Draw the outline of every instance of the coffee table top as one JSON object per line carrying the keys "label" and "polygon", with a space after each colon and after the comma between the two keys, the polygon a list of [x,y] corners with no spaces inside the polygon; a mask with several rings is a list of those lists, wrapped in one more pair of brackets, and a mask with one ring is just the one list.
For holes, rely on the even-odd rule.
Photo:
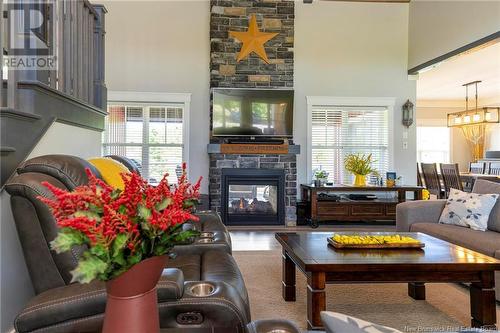
{"label": "coffee table top", "polygon": [[[396,233],[402,235],[408,235],[425,243],[425,249],[336,249],[328,245],[327,238],[338,232],[295,232],[293,233],[276,233],[275,237],[295,263],[304,271],[312,271],[335,272],[387,270],[391,269],[398,270],[424,270],[428,271],[439,270],[443,272],[450,271],[457,271],[500,270],[500,261],[493,258],[422,233]],[[393,232],[342,232],[346,234],[366,234],[375,235],[396,234]]]}

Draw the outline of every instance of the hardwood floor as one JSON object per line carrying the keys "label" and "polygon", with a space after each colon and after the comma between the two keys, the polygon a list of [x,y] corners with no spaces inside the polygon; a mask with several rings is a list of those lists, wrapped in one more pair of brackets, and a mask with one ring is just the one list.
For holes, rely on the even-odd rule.
{"label": "hardwood floor", "polygon": [[228,227],[230,232],[233,245],[233,251],[265,251],[280,250],[281,247],[274,237],[276,232],[288,232],[303,231],[307,232],[314,231],[330,231],[332,232],[341,230],[344,231],[348,230],[367,231],[394,231],[396,226],[380,225],[336,225],[334,226],[321,226],[317,229],[313,229],[308,226],[288,227],[251,227],[247,226],[243,227]]}

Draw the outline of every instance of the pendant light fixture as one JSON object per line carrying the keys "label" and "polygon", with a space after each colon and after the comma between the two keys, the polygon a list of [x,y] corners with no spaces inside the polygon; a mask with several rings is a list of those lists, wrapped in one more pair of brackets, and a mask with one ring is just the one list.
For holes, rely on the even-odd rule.
{"label": "pendant light fixture", "polygon": [[[462,85],[466,87],[466,110],[461,112],[451,113],[447,114],[447,121],[448,127],[458,127],[472,125],[494,123],[500,123],[500,107],[488,107],[478,108],[478,84],[483,81],[473,81]],[[474,84],[475,92],[475,108],[469,110],[469,87]]]}

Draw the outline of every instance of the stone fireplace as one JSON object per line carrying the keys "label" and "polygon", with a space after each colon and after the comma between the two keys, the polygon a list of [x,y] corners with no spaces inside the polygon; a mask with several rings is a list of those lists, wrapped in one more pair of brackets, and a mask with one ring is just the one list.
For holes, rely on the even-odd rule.
{"label": "stone fireplace", "polygon": [[[293,0],[260,0],[256,1],[240,0],[211,0],[210,49],[210,88],[263,88],[268,89],[293,88],[294,66],[294,29],[295,9]],[[254,210],[263,210],[270,205],[268,195],[264,198],[263,191],[271,192],[272,184],[247,184],[247,188],[243,187],[235,188],[230,204],[228,189],[224,188],[223,174],[228,170],[243,169],[262,170],[262,174],[277,172],[283,175],[283,189],[277,191],[278,201],[283,203],[283,210],[284,219],[280,216],[279,224],[295,225],[296,217],[297,175],[296,156],[300,151],[300,147],[293,145],[293,139],[288,139],[290,149],[287,154],[227,154],[221,153],[220,145],[228,142],[224,138],[212,136],[208,148],[210,160],[209,183],[210,208],[224,214],[229,213],[229,208],[234,209],[233,214],[247,213],[247,224],[252,224]],[[229,31],[247,31],[250,15],[255,15],[260,31],[278,33],[276,37],[266,43],[265,48],[270,63],[266,63],[254,54],[239,62],[236,60],[242,44],[229,36]],[[266,219],[261,219],[261,224],[270,224]]]}
{"label": "stone fireplace", "polygon": [[284,225],[285,221],[285,174],[284,170],[270,169],[250,169],[224,168],[221,172],[221,214],[223,221],[226,225]]}
{"label": "stone fireplace", "polygon": [[[223,175],[226,170],[243,169],[261,169],[263,175],[268,170],[272,172],[272,170],[282,172],[283,178],[284,191],[279,193],[283,196],[285,222],[288,225],[294,225],[296,220],[297,175],[296,159],[296,155],[291,153],[282,155],[236,155],[230,154],[210,153],[209,189],[210,199],[210,209],[223,213],[222,209],[223,191]],[[218,146],[216,145],[209,145],[212,147]]]}

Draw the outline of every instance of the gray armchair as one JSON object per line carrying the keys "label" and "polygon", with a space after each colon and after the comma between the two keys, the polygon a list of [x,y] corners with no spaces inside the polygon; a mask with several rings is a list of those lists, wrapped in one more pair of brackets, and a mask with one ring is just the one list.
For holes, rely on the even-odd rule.
{"label": "gray armchair", "polygon": [[[421,232],[467,248],[495,258],[500,259],[500,200],[494,206],[488,221],[488,229],[485,231],[479,231],[459,226],[446,224],[439,224],[439,220],[442,212],[445,206],[446,200],[436,200],[434,201],[414,201],[398,204],[396,210],[396,229],[400,232]],[[500,183],[496,183],[484,180],[476,180],[472,193],[487,194],[500,193]],[[500,272],[496,272],[496,299],[500,302]]]}

